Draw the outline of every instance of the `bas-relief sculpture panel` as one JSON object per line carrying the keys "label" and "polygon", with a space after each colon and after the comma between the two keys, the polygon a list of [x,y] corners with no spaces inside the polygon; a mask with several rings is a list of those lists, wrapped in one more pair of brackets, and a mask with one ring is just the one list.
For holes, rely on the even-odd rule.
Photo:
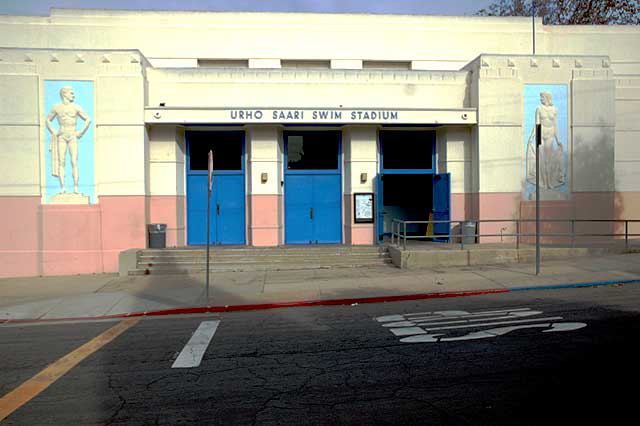
{"label": "bas-relief sculpture panel", "polygon": [[76,81],[46,80],[44,84],[45,100],[45,119],[46,129],[45,144],[46,202],[52,204],[84,204],[95,203],[94,182],[94,132],[92,122],[94,115],[94,89],[92,81]]}
{"label": "bas-relief sculpture panel", "polygon": [[567,200],[569,196],[568,123],[568,90],[566,85],[526,84],[524,88],[524,132],[525,136],[524,145],[524,176],[523,195],[525,200],[535,200],[536,184],[535,150],[536,146],[535,128],[536,124],[542,124],[542,139],[539,154],[540,179],[540,200]]}

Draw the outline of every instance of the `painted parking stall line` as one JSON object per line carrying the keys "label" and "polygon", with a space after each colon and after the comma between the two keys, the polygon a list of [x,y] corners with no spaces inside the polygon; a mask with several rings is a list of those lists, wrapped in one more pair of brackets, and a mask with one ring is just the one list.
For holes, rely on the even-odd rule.
{"label": "painted parking stall line", "polygon": [[[473,312],[455,310],[392,315],[378,317],[374,319],[388,329],[404,343],[429,343],[446,342],[492,338],[504,335],[516,330],[539,328],[543,333],[572,331],[585,327],[586,323],[578,322],[559,322],[564,318],[560,316],[547,317],[541,316],[544,312],[527,308],[518,308],[516,309],[509,309]],[[459,332],[467,328],[471,330],[465,335],[450,334]]]}
{"label": "painted parking stall line", "polygon": [[172,368],[194,368],[199,366],[206,351],[213,337],[217,330],[221,320],[214,320],[212,321],[205,321],[200,324],[192,336],[173,363]]}
{"label": "painted parking stall line", "polygon": [[0,422],[46,389],[88,357],[118,337],[139,322],[141,318],[132,318],[123,320],[83,345],[61,358],[51,364],[34,376],[6,395],[0,398]]}

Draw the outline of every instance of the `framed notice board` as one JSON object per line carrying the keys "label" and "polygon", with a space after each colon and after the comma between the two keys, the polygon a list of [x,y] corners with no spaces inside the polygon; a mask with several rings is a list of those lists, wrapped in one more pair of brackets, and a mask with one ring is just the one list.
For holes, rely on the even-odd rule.
{"label": "framed notice board", "polygon": [[374,193],[353,193],[354,199],[354,223],[374,223]]}

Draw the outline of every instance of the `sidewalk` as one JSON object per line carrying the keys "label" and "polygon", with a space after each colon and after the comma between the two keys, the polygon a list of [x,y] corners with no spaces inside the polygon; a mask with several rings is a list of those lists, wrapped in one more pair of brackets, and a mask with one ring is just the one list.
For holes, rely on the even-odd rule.
{"label": "sidewalk", "polygon": [[599,257],[585,257],[560,261],[543,261],[540,276],[534,275],[534,264],[516,264],[497,266],[447,267],[416,270],[402,270],[394,267],[344,268],[288,271],[228,272],[211,274],[209,303],[205,302],[205,274],[196,275],[136,276],[120,277],[116,274],[84,275],[53,277],[11,278],[0,279],[0,324],[13,321],[109,317],[174,310],[195,311],[205,306],[215,306],[217,311],[244,309],[274,308],[283,305],[293,306],[374,301],[365,299],[378,298],[389,300],[436,297],[502,292],[555,285],[569,285],[578,283],[629,282],[634,280],[640,282],[640,253]]}

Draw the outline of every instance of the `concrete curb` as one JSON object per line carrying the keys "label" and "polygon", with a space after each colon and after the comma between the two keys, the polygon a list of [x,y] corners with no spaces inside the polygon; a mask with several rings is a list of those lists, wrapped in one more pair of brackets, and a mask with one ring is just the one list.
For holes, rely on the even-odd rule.
{"label": "concrete curb", "polygon": [[614,285],[635,284],[640,283],[640,279],[627,279],[625,280],[613,280],[599,281],[579,283],[573,283],[537,286],[531,286],[513,287],[508,290],[512,292],[523,291],[548,290],[567,289],[574,288],[597,287]]}
{"label": "concrete curb", "polygon": [[297,301],[276,303],[214,306],[189,307],[152,311],[127,313],[93,317],[75,317],[44,319],[29,319],[9,320],[1,321],[0,325],[38,323],[53,323],[69,321],[79,321],[102,320],[137,317],[179,315],[211,313],[218,313],[263,310],[302,307],[348,305],[432,299],[497,294],[524,291],[552,290],[609,286],[613,285],[640,284],[640,279],[626,279],[624,280],[612,280],[576,283],[571,283],[536,286],[526,286],[496,289],[473,290],[450,292],[438,292],[404,295],[319,300]]}
{"label": "concrete curb", "polygon": [[73,317],[42,319],[28,319],[6,320],[0,323],[0,325],[27,323],[52,323],[68,321],[77,321],[100,320],[149,316],[181,315],[190,314],[217,313],[276,309],[298,307],[348,305],[372,303],[378,303],[454,297],[473,296],[489,294],[509,293],[509,289],[485,289],[487,290],[447,292],[439,292],[405,295],[369,297],[365,298],[352,298],[285,302],[277,303],[213,306],[188,307],[153,311],[126,313],[92,317]]}

